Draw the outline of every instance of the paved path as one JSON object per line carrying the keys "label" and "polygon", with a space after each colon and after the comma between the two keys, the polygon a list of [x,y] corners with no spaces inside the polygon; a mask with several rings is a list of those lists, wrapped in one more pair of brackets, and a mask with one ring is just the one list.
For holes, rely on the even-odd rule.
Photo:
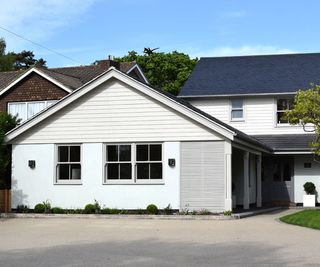
{"label": "paved path", "polygon": [[277,212],[239,220],[227,221],[178,221],[156,220],[135,220],[69,219],[0,219],[0,267],[15,266],[137,266],[141,267],[148,266],[184,266],[284,266],[320,266],[320,231],[288,225],[276,221],[276,219],[284,214],[293,211]]}

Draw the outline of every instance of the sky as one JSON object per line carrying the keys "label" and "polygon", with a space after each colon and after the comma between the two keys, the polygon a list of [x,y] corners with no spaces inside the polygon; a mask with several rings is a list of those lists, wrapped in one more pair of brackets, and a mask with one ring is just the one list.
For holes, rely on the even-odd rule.
{"label": "sky", "polygon": [[[170,52],[174,50],[188,54],[192,57],[225,56],[288,53],[320,52],[320,21],[319,17],[320,5],[320,0],[176,0],[0,0],[0,36],[6,39],[8,51],[32,50],[37,58],[43,57],[49,67],[58,67],[90,64],[97,60],[106,58],[110,55],[121,56],[132,50],[142,53],[144,47],[154,48],[159,47],[159,52]],[[18,37],[2,29],[2,27],[25,38],[57,52],[57,54]]]}

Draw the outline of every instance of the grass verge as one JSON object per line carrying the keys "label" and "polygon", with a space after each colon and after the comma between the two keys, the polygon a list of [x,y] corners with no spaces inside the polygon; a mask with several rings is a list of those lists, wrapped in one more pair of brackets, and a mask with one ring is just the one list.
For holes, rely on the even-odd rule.
{"label": "grass verge", "polygon": [[284,216],[280,218],[281,221],[290,224],[316,229],[320,230],[320,210],[304,210],[299,212]]}

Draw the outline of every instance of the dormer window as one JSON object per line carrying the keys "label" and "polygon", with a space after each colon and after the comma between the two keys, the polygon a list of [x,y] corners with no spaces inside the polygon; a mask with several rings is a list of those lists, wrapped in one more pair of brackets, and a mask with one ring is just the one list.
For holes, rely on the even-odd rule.
{"label": "dormer window", "polygon": [[232,99],[231,102],[231,121],[237,121],[244,120],[243,102],[243,99]]}
{"label": "dormer window", "polygon": [[289,123],[288,120],[285,115],[285,112],[292,109],[293,103],[293,99],[277,99],[277,124],[287,124]]}

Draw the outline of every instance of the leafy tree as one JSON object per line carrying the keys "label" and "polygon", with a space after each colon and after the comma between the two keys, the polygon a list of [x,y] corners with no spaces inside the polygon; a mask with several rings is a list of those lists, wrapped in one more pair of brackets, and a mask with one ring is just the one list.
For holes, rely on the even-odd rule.
{"label": "leafy tree", "polygon": [[16,116],[13,116],[4,112],[0,112],[0,189],[2,188],[9,187],[10,185],[10,179],[8,179],[8,177],[10,178],[9,171],[10,173],[10,168],[9,168],[11,160],[11,147],[7,145],[4,143],[5,135],[6,133],[15,127],[19,122],[19,121]]}
{"label": "leafy tree", "polygon": [[115,58],[115,60],[121,62],[132,61],[136,61],[142,69],[146,77],[152,86],[175,95],[177,95],[190,74],[195,66],[198,60],[198,58],[192,59],[186,54],[175,51],[168,53],[158,52],[154,52],[156,49],[145,48],[145,54],[141,55],[134,51],[129,51],[127,55],[119,58]]}
{"label": "leafy tree", "polygon": [[320,156],[320,85],[311,84],[311,88],[305,91],[300,90],[295,97],[292,110],[286,112],[286,116],[291,124],[298,125],[302,125],[304,130],[307,132],[315,132],[316,136],[315,140],[310,144],[313,151],[315,155]]}
{"label": "leafy tree", "polygon": [[28,51],[24,50],[18,53],[12,52],[10,52],[6,53],[6,43],[4,39],[0,37],[0,71],[22,70],[27,69],[33,66],[38,66],[45,67],[46,62],[41,58],[39,59],[35,59],[32,51]]}

